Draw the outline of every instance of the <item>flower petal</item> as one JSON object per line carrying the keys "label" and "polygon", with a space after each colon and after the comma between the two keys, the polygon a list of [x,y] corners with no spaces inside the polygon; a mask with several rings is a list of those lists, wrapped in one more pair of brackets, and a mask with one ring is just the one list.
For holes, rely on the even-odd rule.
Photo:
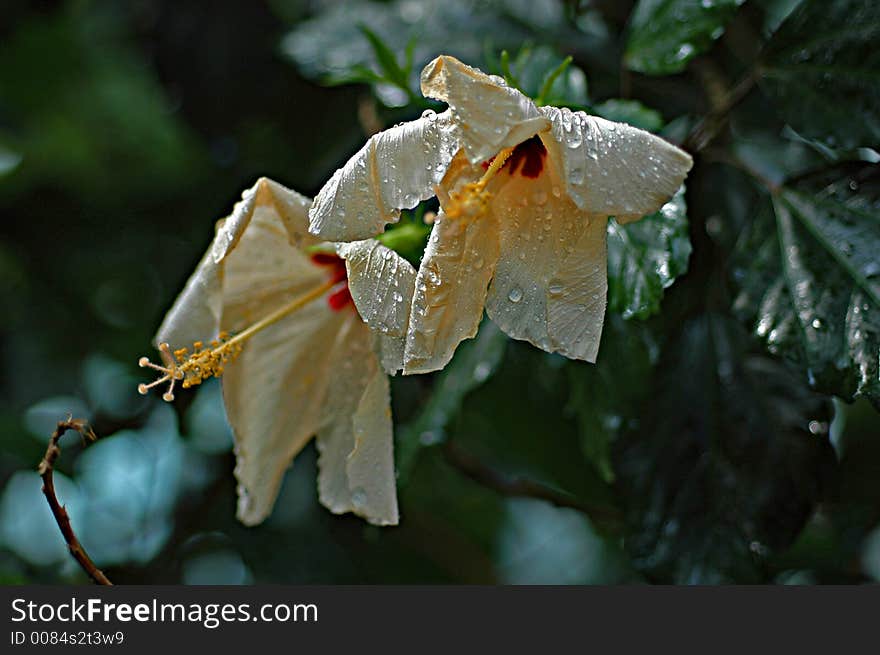
{"label": "flower petal", "polygon": [[408,325],[412,298],[415,286],[416,271],[410,263],[395,252],[373,239],[338,245],[337,249],[339,256],[346,260],[349,289],[360,316],[372,329],[389,336],[404,336]]}
{"label": "flower petal", "polygon": [[[222,379],[227,414],[235,437],[237,461],[236,474],[239,484],[238,519],[249,525],[260,523],[271,511],[284,473],[292,460],[320,426],[321,410],[333,371],[329,363],[340,334],[352,324],[362,325],[354,311],[333,312],[323,298],[315,300],[273,325],[255,334],[244,344],[242,352],[227,367]],[[222,263],[222,292],[223,306],[220,328],[236,332],[258,321],[324,281],[328,274],[289,242],[287,224],[274,203],[261,203],[255,207],[248,225]]]}
{"label": "flower petal", "polygon": [[453,57],[444,55],[436,58],[424,68],[421,74],[421,88],[423,95],[449,104],[469,161],[473,164],[482,162],[496,155],[501,149],[515,145],[550,127],[549,121],[543,116],[530,98],[506,84],[502,78],[488,75],[477,69],[466,65]]}
{"label": "flower petal", "polygon": [[320,501],[334,513],[352,512],[377,525],[397,524],[398,518],[393,453],[392,426],[388,382],[370,348],[370,332],[358,321],[342,333],[331,366],[336,373],[322,410],[323,419],[317,437],[319,474],[318,483]]}
{"label": "flower petal", "polygon": [[690,155],[655,135],[622,123],[616,123],[580,112],[572,112],[566,108],[544,107],[540,109],[552,122],[552,129],[549,135],[541,135],[552,161],[564,180],[568,192],[578,207],[592,215],[605,217],[614,215],[619,223],[630,222],[657,210],[673,196],[693,164]]}
{"label": "flower petal", "polygon": [[434,224],[431,236],[417,275],[404,358],[404,374],[422,373],[441,369],[448,363],[460,341],[475,336],[482,317],[487,288],[499,256],[498,225],[494,215],[488,214],[471,221],[447,218],[441,210]]}
{"label": "flower petal", "polygon": [[257,207],[263,206],[273,208],[281,220],[285,228],[291,244],[301,248],[318,243],[320,240],[309,232],[309,217],[308,213],[312,203],[311,199],[290,189],[266,177],[259,179],[255,186]]}
{"label": "flower petal", "polygon": [[[562,191],[554,170],[532,179],[518,175],[499,180],[501,184],[494,186],[491,207],[500,228],[501,252],[486,302],[487,314],[509,336],[527,341],[548,352],[559,352],[569,357],[580,359],[595,359],[595,350],[584,345],[585,337],[579,333],[574,334],[570,323],[595,326],[593,295],[599,296],[604,311],[605,291],[604,218],[589,219]],[[602,268],[601,280],[596,279],[593,286],[566,272],[569,267]],[[598,317],[600,329],[603,316],[601,311]]]}
{"label": "flower petal", "polygon": [[280,308],[298,296],[311,290],[326,280],[328,273],[324,268],[313,263],[307,254],[290,243],[287,223],[273,204],[257,204],[247,227],[241,234],[235,248],[223,260],[223,304],[221,328],[232,333],[241,330]]}
{"label": "flower petal", "polygon": [[[284,243],[307,245],[317,241],[307,230],[307,212],[310,205],[309,199],[267,178],[260,178],[254,186],[244,192],[229,217],[218,222],[215,236],[210,246],[165,318],[154,339],[155,344],[166,342],[175,347],[190,346],[194,341],[213,338],[218,333],[221,311],[221,275],[223,259],[235,249],[256,213],[268,213],[274,216],[276,237]],[[274,277],[283,279],[296,271],[278,271]]]}
{"label": "flower petal", "polygon": [[212,255],[212,248],[209,248],[188,280],[185,286],[164,318],[153,340],[155,347],[162,343],[169,343],[173,349],[191,346],[194,341],[212,338],[219,332],[222,293],[221,286],[220,265],[215,262]]}
{"label": "flower petal", "polygon": [[355,513],[378,525],[397,525],[399,516],[396,493],[396,477],[393,452],[393,432],[388,378],[377,368],[367,385],[353,418],[355,440],[354,448],[346,458],[346,471]]}
{"label": "flower petal", "polygon": [[338,169],[318,194],[309,213],[311,233],[330,241],[350,241],[370,238],[383,231],[386,224],[396,222],[402,209],[413,208],[421,201],[434,196],[433,188],[442,178],[458,147],[452,128],[450,111],[439,115],[427,111],[420,119],[401,124],[374,135],[342,168]]}
{"label": "flower petal", "polygon": [[582,232],[573,249],[563,261],[555,277],[550,280],[547,308],[548,333],[554,350],[569,358],[595,362],[600,344],[607,300],[606,218],[593,218]]}
{"label": "flower petal", "polygon": [[406,335],[398,336],[391,336],[375,332],[373,334],[373,349],[376,354],[383,369],[389,375],[395,375],[404,368],[404,358],[406,339]]}
{"label": "flower petal", "polygon": [[239,483],[238,519],[248,525],[258,524],[270,514],[285,472],[294,458],[320,428],[323,408],[334,373],[330,361],[338,336],[357,319],[353,312],[333,312],[320,299],[252,337],[236,360],[228,365],[222,379],[224,398],[228,418],[233,429],[237,462],[234,472]]}

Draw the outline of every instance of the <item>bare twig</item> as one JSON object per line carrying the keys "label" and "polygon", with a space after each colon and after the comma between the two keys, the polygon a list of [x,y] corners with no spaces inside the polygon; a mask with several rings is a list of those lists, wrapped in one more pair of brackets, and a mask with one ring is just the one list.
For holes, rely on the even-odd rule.
{"label": "bare twig", "polygon": [[707,95],[710,102],[710,112],[696,124],[685,140],[683,146],[691,152],[698,152],[706,148],[717,136],[728,120],[731,110],[746,97],[757,81],[758,75],[757,69],[752,69],[732,88],[725,92],[718,90],[723,84],[717,77],[711,67],[706,67],[703,71],[704,85],[708,90]]}
{"label": "bare twig", "polygon": [[444,456],[450,465],[475,482],[491,489],[502,495],[510,497],[527,497],[543,500],[559,507],[569,508],[583,513],[595,524],[615,532],[620,530],[622,518],[615,509],[587,503],[537,482],[521,478],[509,478],[487,466],[477,459],[461,450],[451,441],[446,441],[443,447]]}
{"label": "bare twig", "polygon": [[95,434],[85,421],[71,417],[64,421],[59,421],[52,435],[46,452],[38,467],[38,471],[43,481],[42,489],[71,554],[81,567],[95,583],[102,585],[113,585],[105,575],[92,561],[74,533],[69,517],[64,506],[59,503],[55,491],[53,475],[54,465],[61,453],[59,443],[60,439],[67,431],[72,430],[76,431],[88,442],[96,440]]}

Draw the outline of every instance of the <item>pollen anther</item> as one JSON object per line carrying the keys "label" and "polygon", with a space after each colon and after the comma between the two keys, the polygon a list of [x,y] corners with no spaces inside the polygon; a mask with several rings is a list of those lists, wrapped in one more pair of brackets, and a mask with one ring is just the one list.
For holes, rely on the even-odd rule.
{"label": "pollen anther", "polygon": [[204,342],[196,340],[193,344],[192,353],[185,347],[171,351],[168,343],[160,343],[158,347],[164,366],[151,362],[148,357],[142,357],[137,361],[140,367],[151,368],[160,373],[160,377],[151,383],[138,385],[138,392],[143,395],[155,386],[168,382],[167,391],[162,395],[164,401],[171,402],[174,398],[174,386],[179,379],[182,383],[181,387],[186,388],[198,385],[208,378],[221,376],[227,364],[237,357],[247,339],[319,297],[336,286],[338,282],[332,277],[324,283],[292,301],[231,338],[228,332],[223,331],[205,348]]}
{"label": "pollen anther", "polygon": [[515,149],[511,147],[500,151],[491,161],[485,172],[478,181],[463,185],[460,191],[455,191],[445,194],[439,187],[435,187],[435,194],[441,199],[441,203],[447,216],[451,218],[459,218],[467,220],[473,220],[484,215],[488,210],[492,194],[486,191],[486,187],[493,177],[499,172]]}

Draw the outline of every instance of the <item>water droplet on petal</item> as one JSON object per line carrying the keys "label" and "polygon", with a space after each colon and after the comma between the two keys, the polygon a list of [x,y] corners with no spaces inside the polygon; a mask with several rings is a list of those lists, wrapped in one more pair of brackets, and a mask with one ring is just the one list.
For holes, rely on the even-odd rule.
{"label": "water droplet on petal", "polygon": [[359,487],[352,491],[351,498],[353,506],[357,509],[363,508],[366,504],[368,499],[366,491]]}

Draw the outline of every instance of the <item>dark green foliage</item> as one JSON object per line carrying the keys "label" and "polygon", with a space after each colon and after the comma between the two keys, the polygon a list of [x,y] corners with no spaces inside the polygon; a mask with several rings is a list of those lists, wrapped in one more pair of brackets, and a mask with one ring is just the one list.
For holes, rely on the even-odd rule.
{"label": "dark green foliage", "polygon": [[639,0],[631,16],[624,62],[633,70],[650,75],[662,75],[681,72],[692,58],[708,49],[724,32],[724,27],[744,0]]}
{"label": "dark green foliage", "polygon": [[880,4],[858,0],[826,2],[822,0],[807,0],[787,18],[767,45],[758,69],[763,85],[776,103],[780,112],[792,127],[807,137],[821,139],[830,147],[851,148],[862,146],[876,146],[880,141],[880,50],[876,47],[880,34]]}
{"label": "dark green foliage", "polygon": [[611,220],[608,229],[608,261],[609,281],[608,304],[610,310],[622,314],[624,318],[636,317],[645,318],[659,310],[664,288],[670,286],[678,276],[686,271],[691,248],[688,232],[684,187],[671,200],[662,207],[660,211],[633,224],[622,226]]}
{"label": "dark green foliage", "polygon": [[740,267],[737,272],[743,290],[735,307],[754,322],[755,333],[765,340],[770,350],[798,362],[815,388],[847,399],[862,395],[880,404],[880,318],[880,260],[880,178],[876,167],[853,166],[808,177],[790,188],[783,187],[773,195],[772,202],[756,219],[739,246]]}
{"label": "dark green foliage", "polygon": [[766,579],[766,558],[789,546],[801,530],[828,485],[834,457],[827,435],[830,410],[828,401],[802,388],[793,373],[777,361],[746,350],[744,331],[726,317],[708,314],[686,322],[659,362],[652,386],[660,391],[643,412],[643,425],[620,442],[615,462],[625,494],[633,499],[631,520],[636,529],[629,544],[637,567],[654,579],[686,583],[758,582]]}

